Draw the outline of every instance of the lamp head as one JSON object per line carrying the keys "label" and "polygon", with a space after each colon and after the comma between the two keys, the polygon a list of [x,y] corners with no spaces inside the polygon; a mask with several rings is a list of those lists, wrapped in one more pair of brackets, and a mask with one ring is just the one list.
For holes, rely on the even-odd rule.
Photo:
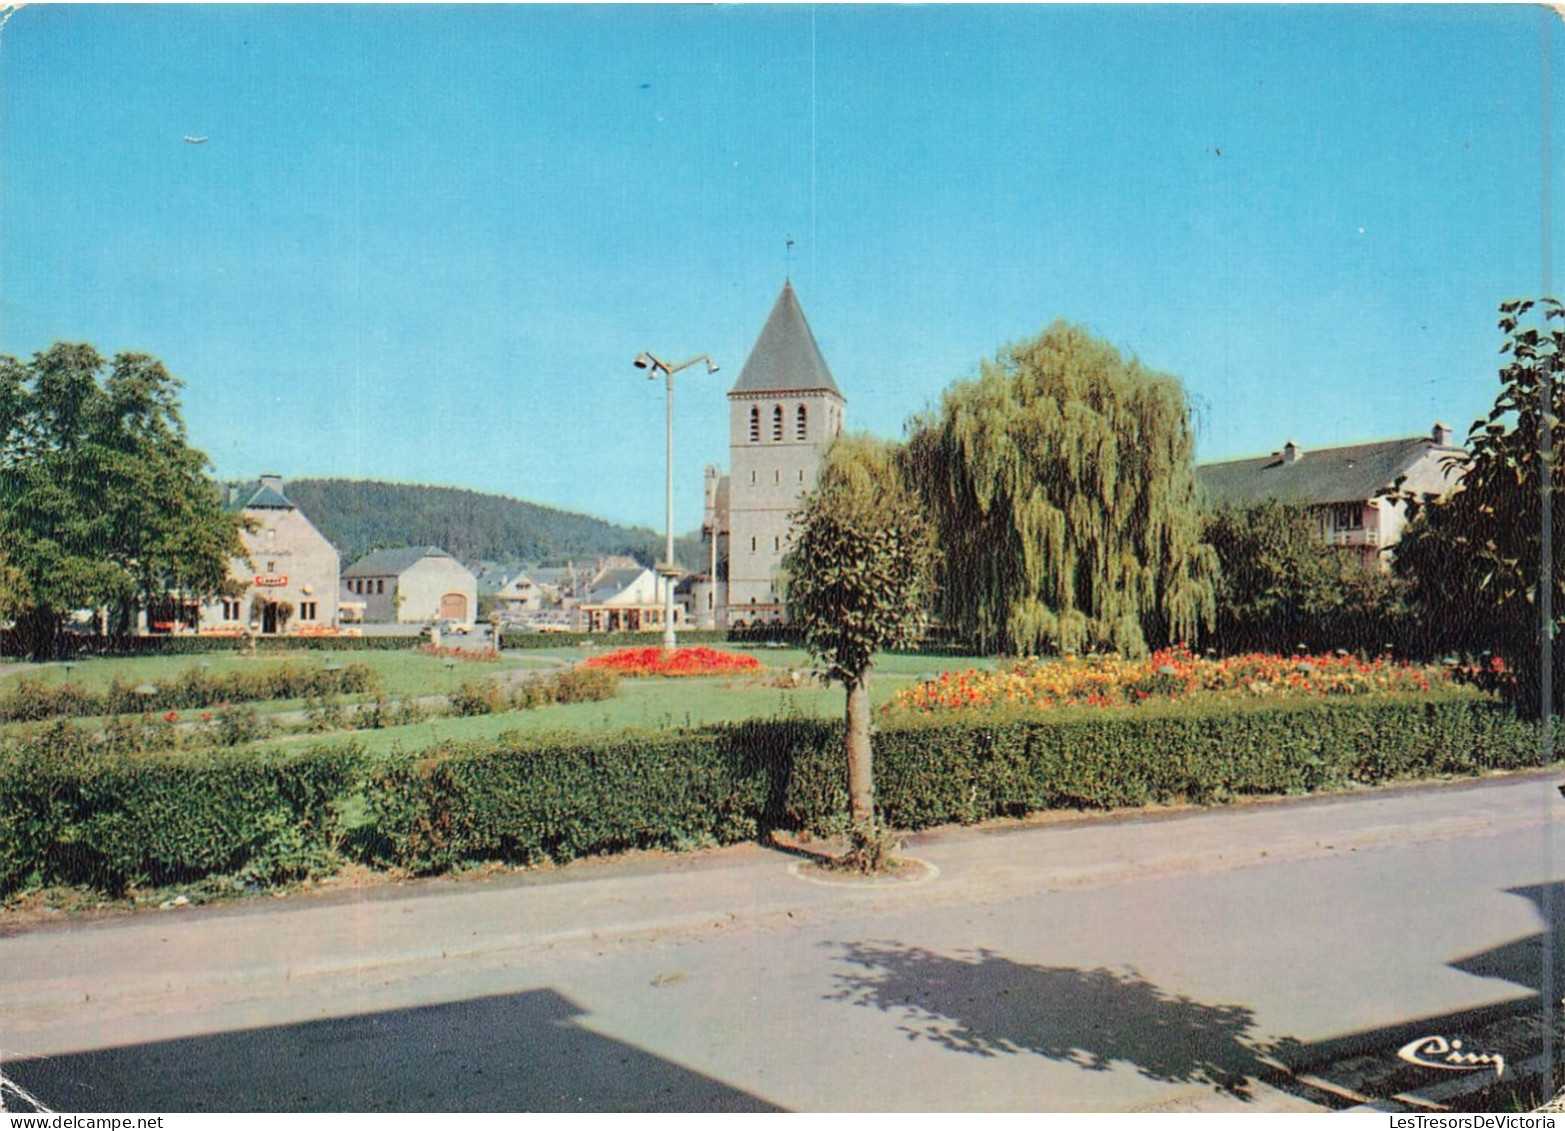
{"label": "lamp head", "polygon": [[709,357],[706,357],[706,365],[708,374],[715,374],[720,368],[718,364]]}
{"label": "lamp head", "polygon": [[656,362],[649,353],[643,351],[637,355],[633,362],[634,367],[641,369],[650,369],[655,368]]}

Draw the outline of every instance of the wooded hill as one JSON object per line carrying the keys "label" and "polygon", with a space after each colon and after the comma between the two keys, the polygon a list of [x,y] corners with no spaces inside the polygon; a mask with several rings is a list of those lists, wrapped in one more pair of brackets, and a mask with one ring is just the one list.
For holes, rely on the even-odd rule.
{"label": "wooded hill", "polygon": [[[341,552],[344,567],[375,548],[430,544],[445,549],[464,562],[494,561],[514,565],[562,564],[569,559],[581,562],[612,554],[629,555],[649,565],[662,558],[663,537],[646,528],[621,526],[596,518],[507,497],[454,488],[355,480],[306,478],[287,481],[285,493]],[[698,534],[676,539],[676,558],[688,568],[701,569],[700,539]]]}

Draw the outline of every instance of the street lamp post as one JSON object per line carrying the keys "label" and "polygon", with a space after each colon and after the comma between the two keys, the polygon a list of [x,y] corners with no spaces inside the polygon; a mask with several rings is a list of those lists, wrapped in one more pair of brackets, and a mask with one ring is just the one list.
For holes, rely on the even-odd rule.
{"label": "street lamp post", "polygon": [[672,365],[643,350],[634,360],[635,367],[646,370],[649,379],[655,379],[659,372],[664,373],[666,390],[666,537],[665,560],[657,565],[657,571],[664,579],[664,620],[662,643],[664,653],[672,653],[676,647],[676,637],[674,625],[674,585],[679,573],[674,557],[673,500],[673,413],[674,374],[703,360],[710,375],[720,368],[709,355],[703,354]]}

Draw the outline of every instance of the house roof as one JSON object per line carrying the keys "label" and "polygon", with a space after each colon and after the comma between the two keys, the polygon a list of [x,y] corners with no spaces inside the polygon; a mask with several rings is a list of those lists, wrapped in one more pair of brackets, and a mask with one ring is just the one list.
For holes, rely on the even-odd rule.
{"label": "house roof", "polygon": [[400,575],[419,561],[430,557],[454,559],[452,555],[436,547],[401,547],[375,551],[360,559],[343,572],[343,577],[384,576]]}
{"label": "house roof", "polygon": [[785,283],[730,395],[748,395],[826,391],[841,396],[789,281]]}
{"label": "house roof", "polygon": [[565,567],[538,567],[527,571],[526,575],[539,585],[556,586],[563,583],[572,581],[579,572]]}
{"label": "house roof", "polygon": [[605,570],[594,577],[584,599],[584,603],[599,604],[609,600],[619,595],[638,581],[648,572],[644,567]]}
{"label": "house roof", "polygon": [[1438,443],[1430,436],[1419,436],[1322,449],[1302,450],[1290,462],[1281,451],[1266,456],[1197,465],[1196,479],[1210,500],[1219,504],[1250,505],[1269,500],[1306,505],[1369,500],[1391,486],[1429,451],[1462,455],[1462,448]]}
{"label": "house roof", "polygon": [[289,501],[279,488],[263,483],[259,487],[244,505],[246,509],[296,509],[296,505]]}

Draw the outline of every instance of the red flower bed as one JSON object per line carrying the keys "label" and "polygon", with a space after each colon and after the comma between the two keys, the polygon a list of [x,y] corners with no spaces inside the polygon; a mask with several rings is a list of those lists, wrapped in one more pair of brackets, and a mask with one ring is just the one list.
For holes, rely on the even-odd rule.
{"label": "red flower bed", "polygon": [[716,650],[705,647],[680,648],[666,656],[659,647],[623,649],[584,661],[587,667],[611,669],[624,675],[693,676],[747,674],[761,670],[762,666],[753,656]]}

